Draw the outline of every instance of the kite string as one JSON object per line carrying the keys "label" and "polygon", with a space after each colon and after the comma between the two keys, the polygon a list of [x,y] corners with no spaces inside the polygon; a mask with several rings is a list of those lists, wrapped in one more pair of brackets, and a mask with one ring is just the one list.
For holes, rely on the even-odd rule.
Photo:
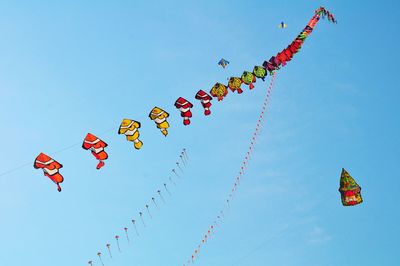
{"label": "kite string", "polygon": [[[265,111],[268,105],[269,101],[272,91],[275,82],[276,72],[274,72],[270,81],[265,98],[264,99],[259,118],[256,128],[253,132],[253,140],[260,134],[259,130],[264,121],[265,115]],[[214,224],[218,226],[219,224],[214,220],[212,224],[208,229],[201,241],[199,245],[194,250],[189,260],[187,260],[187,264],[194,264],[194,262],[199,255],[202,246],[207,243],[207,240],[209,240],[211,235],[214,235],[216,231],[214,227]],[[230,194],[224,205],[223,209],[227,207],[228,211],[230,207],[230,200],[233,196],[237,189],[238,182],[244,174],[243,167],[242,165],[239,173],[240,177],[234,179],[234,184]],[[225,218],[224,212],[222,209],[220,212],[221,216],[218,215],[217,218],[220,222]],[[247,156],[248,156],[250,150],[255,146],[255,142],[253,141],[248,151]],[[245,157],[242,163],[243,166],[247,160],[248,162],[248,157]]]}

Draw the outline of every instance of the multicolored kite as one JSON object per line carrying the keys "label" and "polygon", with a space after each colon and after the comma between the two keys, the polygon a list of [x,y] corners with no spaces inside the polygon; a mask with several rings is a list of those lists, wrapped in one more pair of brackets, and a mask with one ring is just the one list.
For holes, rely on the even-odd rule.
{"label": "multicolored kite", "polygon": [[340,186],[339,191],[341,194],[341,199],[343,206],[353,206],[359,204],[363,202],[363,200],[361,196],[361,188],[356,182],[344,168],[342,168],[342,171],[340,181]]}
{"label": "multicolored kite", "polygon": [[246,71],[244,71],[241,77],[243,83],[249,86],[250,89],[253,89],[254,87],[253,83],[257,82],[256,81],[256,77],[253,73]]}
{"label": "multicolored kite", "polygon": [[235,77],[231,77],[230,79],[229,77],[228,86],[229,88],[232,92],[237,91],[238,94],[240,94],[244,91],[241,88],[242,81],[241,78]]}
{"label": "multicolored kite", "polygon": [[265,77],[266,77],[268,73],[266,69],[264,67],[260,66],[254,66],[253,70],[253,74],[258,78],[263,79],[261,80],[265,81]]}
{"label": "multicolored kite", "polygon": [[286,28],[287,27],[287,23],[286,25],[283,21],[277,26],[280,28]]}
{"label": "multicolored kite", "polygon": [[229,63],[230,62],[222,58],[218,63],[218,65],[222,66],[224,69]]}
{"label": "multicolored kite", "polygon": [[34,164],[34,168],[37,169],[42,169],[44,173],[44,175],[51,179],[57,186],[58,191],[61,192],[61,188],[59,184],[63,182],[64,178],[63,177],[59,172],[59,170],[64,166],[47,155],[43,153],[40,153],[36,158]]}
{"label": "multicolored kite", "polygon": [[212,88],[210,91],[210,93],[213,97],[217,97],[218,101],[224,100],[223,99],[228,93],[227,87],[223,84],[217,82]]}
{"label": "multicolored kite", "polygon": [[88,133],[85,138],[82,145],[82,148],[86,150],[91,150],[93,156],[99,161],[96,167],[96,169],[100,169],[105,165],[104,160],[108,159],[108,155],[105,151],[104,148],[108,146],[108,144],[94,135],[90,133]]}

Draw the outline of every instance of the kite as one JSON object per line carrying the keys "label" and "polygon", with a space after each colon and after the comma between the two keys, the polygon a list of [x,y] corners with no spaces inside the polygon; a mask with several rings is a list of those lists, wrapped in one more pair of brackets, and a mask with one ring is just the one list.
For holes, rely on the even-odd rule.
{"label": "kite", "polygon": [[43,153],[40,153],[36,158],[34,164],[34,168],[37,169],[42,169],[44,173],[44,175],[51,179],[57,186],[57,189],[60,193],[62,189],[59,184],[63,182],[64,178],[63,177],[59,172],[59,170],[64,166],[47,155]]}
{"label": "kite", "polygon": [[200,100],[202,105],[204,109],[204,115],[208,116],[209,115],[211,114],[210,108],[212,104],[210,101],[212,100],[212,97],[204,91],[202,90],[200,90],[196,93],[195,98],[196,99]]}
{"label": "kite", "polygon": [[104,266],[104,264],[101,256],[102,254],[103,253],[99,252],[97,254],[102,265]]}
{"label": "kite", "polygon": [[181,97],[179,97],[176,101],[174,105],[175,105],[175,107],[181,111],[181,117],[183,117],[183,123],[185,126],[190,124],[190,118],[192,117],[192,113],[190,109],[191,108],[193,107],[193,104]]}
{"label": "kite", "polygon": [[96,165],[96,169],[100,169],[105,165],[104,160],[108,159],[108,154],[103,149],[109,145],[94,135],[90,133],[88,133],[85,138],[83,142],[82,147],[83,149],[88,150],[90,149],[93,155],[99,162],[97,166]]}
{"label": "kite", "polygon": [[165,119],[169,117],[169,113],[162,109],[158,107],[154,107],[151,111],[149,115],[150,119],[154,121],[155,122],[158,129],[160,129],[161,133],[166,137],[168,133],[167,129],[170,127],[169,123]]}
{"label": "kite", "polygon": [[242,81],[241,78],[235,77],[231,77],[230,79],[229,77],[228,86],[229,88],[232,92],[237,91],[238,94],[240,94],[244,91],[241,88]]}
{"label": "kite", "polygon": [[230,62],[222,58],[218,63],[218,65],[222,66],[224,69],[229,63]]}
{"label": "kite", "polygon": [[128,242],[130,242],[129,236],[128,233],[128,228],[126,227],[124,227],[125,234]]}
{"label": "kite", "polygon": [[110,258],[112,258],[112,255],[110,247],[111,247],[111,244],[107,243],[106,246],[109,252]]}
{"label": "kite", "polygon": [[269,71],[271,75],[272,75],[275,70],[279,70],[279,62],[274,55],[269,59],[269,61],[264,61],[263,66],[265,69]]}
{"label": "kite", "polygon": [[213,97],[217,97],[218,101],[222,101],[224,97],[228,94],[228,91],[226,86],[222,84],[217,82],[212,88],[210,91],[210,93]]}
{"label": "kite", "polygon": [[255,66],[253,69],[253,74],[258,78],[263,79],[261,80],[265,81],[265,77],[266,77],[268,73],[266,69],[264,67],[260,66]]}
{"label": "kite", "polygon": [[341,194],[341,199],[343,206],[352,206],[357,205],[363,202],[363,200],[361,196],[361,188],[356,182],[344,168],[342,168],[342,171],[340,179],[340,186],[339,191]]}
{"label": "kite", "polygon": [[287,27],[287,23],[286,25],[283,21],[277,26],[280,28],[286,28]]}
{"label": "kite", "polygon": [[253,73],[246,71],[244,71],[241,77],[242,80],[244,84],[248,85],[250,89],[253,89],[254,87],[253,83],[257,82],[256,81],[256,77]]}
{"label": "kite", "polygon": [[141,126],[140,122],[135,121],[130,119],[123,119],[119,128],[118,133],[119,134],[123,134],[126,136],[126,140],[134,142],[134,145],[135,149],[139,149],[142,147],[143,143],[139,139],[140,134],[138,130]]}
{"label": "kite", "polygon": [[115,237],[117,244],[117,246],[120,253],[121,251],[119,243],[119,238],[120,238],[117,234]]}

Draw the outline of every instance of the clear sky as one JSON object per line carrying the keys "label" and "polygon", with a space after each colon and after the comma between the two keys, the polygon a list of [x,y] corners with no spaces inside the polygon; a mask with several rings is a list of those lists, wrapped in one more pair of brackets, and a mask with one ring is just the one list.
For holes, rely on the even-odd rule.
{"label": "clear sky", "polygon": [[[21,1],[0,2],[0,113],[1,131],[0,174],[18,168],[0,176],[0,266],[69,266],[86,265],[91,258],[98,266],[97,251],[103,252],[105,265],[181,266],[190,256],[207,228],[222,207],[245,154],[269,82],[257,81],[255,89],[239,95],[230,94],[222,103],[214,100],[211,117],[203,117],[201,105],[193,98],[198,89],[208,91],[216,81],[225,82],[230,75],[239,75],[287,46],[304,27],[317,7],[323,5],[337,16],[338,25],[321,21],[291,62],[278,73],[264,127],[250,166],[220,230],[202,252],[195,265],[220,266],[272,265],[342,265],[400,265],[398,254],[399,222],[399,125],[398,22],[400,3],[393,1],[64,1]],[[158,211],[151,205],[153,220],[146,216],[147,228],[139,227],[141,238],[135,238],[129,221],[137,217],[168,177],[183,147],[187,148],[190,158],[184,179],[171,189],[172,197],[164,193],[167,203]],[[364,203],[352,208],[342,207],[338,190],[341,167],[346,168],[362,187]],[[63,164],[63,193],[58,193],[54,184],[31,165],[39,152],[45,152]],[[95,170],[96,160],[79,146],[88,131],[108,142],[109,158],[101,171]],[[139,152],[116,131],[123,117],[142,121],[141,136],[145,146]],[[165,139],[146,115],[156,105],[170,112],[170,134]],[[194,103],[192,124],[186,128],[173,104],[178,96],[189,98]],[[123,226],[129,227],[132,243],[128,246],[123,234]],[[118,255],[113,237],[119,233],[122,253]],[[114,260],[108,258],[105,246],[108,241],[112,244]],[[231,62],[225,70],[216,64],[221,57]],[[276,27],[282,20],[289,26],[283,30]]]}

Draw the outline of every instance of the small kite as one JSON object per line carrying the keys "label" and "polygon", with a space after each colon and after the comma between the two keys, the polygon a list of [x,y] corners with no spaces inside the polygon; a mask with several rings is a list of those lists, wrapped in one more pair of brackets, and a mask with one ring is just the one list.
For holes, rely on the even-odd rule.
{"label": "small kite", "polygon": [[36,158],[34,164],[34,168],[37,169],[42,169],[44,173],[44,175],[51,179],[57,186],[57,189],[60,193],[62,189],[59,184],[63,182],[64,178],[63,177],[59,172],[59,169],[63,167],[64,166],[47,155],[43,153],[40,153]]}
{"label": "small kite", "polygon": [[158,129],[160,129],[160,130],[164,136],[167,136],[168,133],[169,123],[165,120],[169,117],[169,113],[162,109],[158,107],[154,107],[151,111],[149,115],[150,119],[154,121],[155,122]]}
{"label": "small kite", "polygon": [[250,72],[246,71],[244,71],[241,77],[242,80],[244,84],[248,85],[250,89],[253,89],[254,87],[253,83],[257,82],[256,81],[256,78],[254,74]]}
{"label": "small kite", "polygon": [[263,79],[261,80],[265,81],[265,77],[266,77],[268,72],[267,71],[264,67],[260,66],[255,66],[253,69],[253,74],[258,78]]}
{"label": "small kite", "polygon": [[183,123],[185,126],[190,124],[190,119],[192,116],[192,114],[190,108],[194,107],[193,106],[193,104],[181,97],[179,97],[174,104],[176,108],[180,110],[181,114],[181,117],[183,117]]}
{"label": "small kite", "polygon": [[218,65],[222,66],[224,69],[229,63],[230,62],[222,58],[218,63]]}
{"label": "small kite", "polygon": [[93,155],[99,162],[97,166],[96,165],[96,169],[100,169],[105,165],[104,160],[108,159],[108,155],[105,151],[104,148],[108,146],[109,145],[94,135],[90,133],[88,133],[85,138],[83,142],[82,147],[83,149],[88,150],[90,149]]}
{"label": "small kite", "polygon": [[264,61],[263,66],[266,69],[271,73],[272,75],[275,70],[279,70],[279,65],[281,63],[277,60],[275,56],[273,56],[268,60],[270,61]]}
{"label": "small kite", "polygon": [[228,93],[227,87],[226,86],[222,84],[217,82],[212,88],[210,91],[210,93],[213,97],[217,97],[218,101],[224,100],[223,99]]}
{"label": "small kite", "polygon": [[241,78],[235,77],[231,77],[230,79],[229,77],[228,86],[229,88],[232,92],[237,91],[238,94],[240,94],[244,91],[241,88],[242,81]]}
{"label": "small kite", "polygon": [[211,96],[204,91],[203,90],[199,90],[195,96],[195,100],[196,99],[200,100],[202,105],[204,109],[204,114],[207,116],[211,114],[210,108],[212,104],[211,102],[212,98]]}
{"label": "small kite", "polygon": [[339,191],[341,194],[341,199],[343,206],[353,206],[359,204],[363,202],[363,200],[361,196],[361,188],[356,182],[344,168],[342,168],[342,171],[340,181],[340,186]]}
{"label": "small kite", "polygon": [[135,149],[139,149],[142,147],[143,143],[139,139],[140,134],[138,130],[141,126],[140,122],[135,121],[130,119],[123,119],[120,125],[118,132],[118,134],[123,134],[126,136],[126,140],[134,142],[134,145]]}
{"label": "small kite", "polygon": [[286,28],[287,26],[287,24],[282,21],[278,26],[280,28]]}

